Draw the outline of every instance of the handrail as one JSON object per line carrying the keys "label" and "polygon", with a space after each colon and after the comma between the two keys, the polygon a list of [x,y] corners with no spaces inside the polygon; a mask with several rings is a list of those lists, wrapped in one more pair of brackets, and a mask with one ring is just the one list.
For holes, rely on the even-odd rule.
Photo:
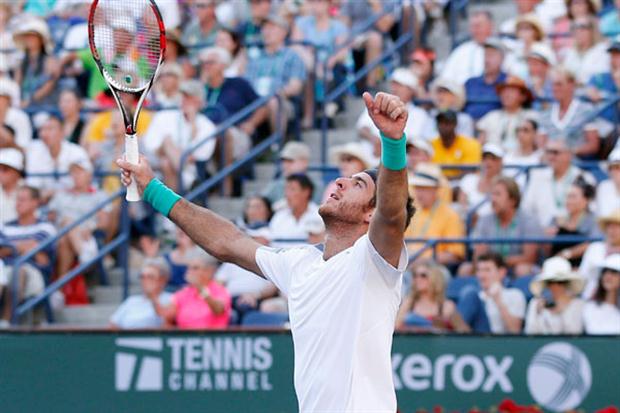
{"label": "handrail", "polygon": [[[180,164],[181,166],[185,165],[188,158],[193,152],[211,140],[224,133],[229,128],[262,106],[264,106],[269,100],[275,96],[275,92],[271,94],[257,99],[243,108],[223,122],[218,125],[215,131],[205,138],[200,141],[195,143],[184,150],[181,155],[180,160]],[[179,193],[183,194],[184,193],[182,176],[183,168],[179,168],[178,179],[178,187]]]}
{"label": "handrail", "polygon": [[456,38],[458,30],[458,13],[467,7],[469,2],[468,0],[450,0],[450,4],[449,6],[450,10],[449,21],[449,30],[451,41],[451,49],[455,49],[454,48],[457,42]]}
{"label": "handrail", "polygon": [[[13,276],[11,281],[12,305],[12,322],[16,323],[20,315],[33,307],[28,307],[25,311],[21,305],[21,312],[17,312],[18,304],[17,299],[19,291],[19,284],[18,280],[19,268],[41,251],[54,244],[63,236],[92,217],[100,210],[112,202],[117,198],[124,197],[125,190],[124,188],[117,191],[99,203],[84,215],[67,226],[58,231],[55,236],[48,238],[38,244],[35,248],[20,256],[12,265]],[[115,248],[129,240],[129,223],[126,208],[126,203],[124,200],[121,207],[122,229],[117,237],[113,240]],[[37,303],[49,297],[49,295],[76,276],[80,271],[72,271],[63,277],[64,282],[60,283],[54,283],[47,288],[37,299]],[[101,258],[106,254],[98,254],[94,259],[77,267],[81,271],[89,266],[96,260]],[[125,279],[128,276],[126,262],[125,263]],[[104,247],[101,251],[108,251]],[[127,257],[121,257],[123,260]],[[112,244],[112,241],[107,246]]]}

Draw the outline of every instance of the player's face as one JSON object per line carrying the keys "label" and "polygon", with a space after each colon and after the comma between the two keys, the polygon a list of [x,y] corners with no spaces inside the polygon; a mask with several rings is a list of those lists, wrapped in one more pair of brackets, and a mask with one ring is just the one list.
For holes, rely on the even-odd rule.
{"label": "player's face", "polygon": [[361,224],[368,223],[373,209],[371,202],[375,194],[376,187],[372,177],[363,171],[350,177],[341,177],[336,180],[336,190],[330,194],[327,200],[320,207],[319,212],[326,224],[342,222],[350,224]]}

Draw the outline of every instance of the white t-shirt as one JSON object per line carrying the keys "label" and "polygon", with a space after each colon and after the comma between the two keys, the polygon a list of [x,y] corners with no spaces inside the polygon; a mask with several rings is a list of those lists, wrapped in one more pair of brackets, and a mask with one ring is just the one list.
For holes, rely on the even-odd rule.
{"label": "white t-shirt", "polygon": [[[297,220],[289,207],[282,208],[275,213],[270,222],[269,227],[272,239],[277,240],[287,239],[294,240],[306,240],[308,236],[307,228],[311,227],[314,222],[323,221],[318,212],[318,207],[315,203],[310,202],[306,210]],[[294,245],[290,243],[279,243],[275,242],[273,246],[284,246],[286,247]]]}
{"label": "white t-shirt", "polygon": [[17,218],[16,204],[17,194],[17,186],[13,191],[9,193],[5,192],[0,184],[0,229],[4,223],[11,221]]}
{"label": "white t-shirt", "polygon": [[[513,288],[502,288],[501,293],[501,300],[506,306],[510,314],[519,318],[524,319],[526,310],[526,301],[524,295],[520,290]],[[508,332],[501,317],[500,311],[494,300],[487,295],[485,291],[480,291],[479,295],[481,300],[485,303],[486,311],[491,331],[494,334],[504,334]]]}
{"label": "white t-shirt", "polygon": [[479,76],[483,74],[484,66],[484,50],[483,46],[472,40],[462,44],[452,51],[445,62],[441,74],[441,78],[449,79],[458,83],[463,84],[470,78]]}
{"label": "white t-shirt", "polygon": [[584,252],[578,273],[584,278],[586,284],[582,293],[582,297],[585,299],[590,299],[595,291],[597,287],[600,274],[600,266],[607,255],[607,246],[605,242],[592,242]]}
{"label": "white t-shirt", "polygon": [[[67,173],[71,164],[80,159],[88,159],[88,156],[84,148],[76,144],[63,140],[61,144],[61,149],[56,159],[53,159],[46,144],[41,140],[34,140],[28,147],[26,159],[26,170],[27,174],[50,173]],[[70,189],[73,185],[73,181],[70,175],[64,175],[57,178],[52,176],[48,177],[30,176],[26,178],[27,184],[42,189]]]}
{"label": "white t-shirt", "polygon": [[586,335],[587,334],[595,335],[610,334],[620,334],[620,310],[619,308],[608,303],[603,303],[599,304],[593,301],[588,301],[585,305],[583,311],[583,322]]}
{"label": "white t-shirt", "polygon": [[[110,319],[111,322],[124,329],[141,328],[158,328],[163,326],[163,320],[156,312],[151,301],[145,295],[134,295],[127,298],[114,313]],[[163,306],[168,305],[171,301],[172,294],[164,291],[159,296],[159,301]]]}
{"label": "white t-shirt", "polygon": [[408,261],[406,249],[403,243],[398,268],[394,268],[380,256],[370,241],[368,235],[364,235],[351,247],[325,261],[320,251],[312,246],[278,249],[262,247],[257,250],[256,261],[263,274],[277,286],[288,298],[289,312],[295,355],[295,386],[301,413],[366,411],[376,413],[392,413],[396,411],[396,397],[394,388],[390,353],[395,320],[400,300],[402,276]]}
{"label": "white t-shirt", "polygon": [[[467,196],[468,211],[477,206],[476,212],[479,216],[486,215],[492,212],[490,198],[487,193],[480,192],[478,186],[480,179],[479,173],[471,173],[464,176],[459,183],[460,190]],[[488,199],[485,203],[479,206],[480,203],[488,197]]]}
{"label": "white t-shirt", "polygon": [[32,126],[28,115],[20,109],[12,107],[7,110],[4,123],[12,127],[15,132],[15,143],[25,150],[32,140]]}
{"label": "white t-shirt", "polygon": [[620,191],[616,187],[614,183],[610,178],[601,182],[597,187],[596,202],[596,215],[599,217],[603,217],[611,215],[616,210],[620,207]]}
{"label": "white t-shirt", "polygon": [[581,84],[586,85],[593,75],[610,71],[610,58],[607,50],[608,44],[605,42],[601,42],[589,49],[585,53],[581,54],[574,48],[568,49],[563,62],[564,67],[577,75],[577,79]]}
{"label": "white t-shirt", "polygon": [[584,307],[584,301],[578,298],[572,299],[568,306],[560,313],[554,312],[549,309],[545,308],[538,312],[539,298],[533,298],[528,305],[525,327],[525,334],[550,334],[554,335],[561,334],[581,334],[583,331],[583,324],[581,315]]}

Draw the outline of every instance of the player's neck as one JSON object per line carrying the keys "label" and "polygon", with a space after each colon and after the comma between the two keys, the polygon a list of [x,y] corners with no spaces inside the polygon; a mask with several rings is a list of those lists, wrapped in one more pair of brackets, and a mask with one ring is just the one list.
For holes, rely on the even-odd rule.
{"label": "player's neck", "polygon": [[326,233],[324,246],[323,257],[324,260],[328,260],[332,257],[352,246],[356,241],[366,233],[368,228],[364,228],[357,224],[354,226],[344,225],[338,225],[338,228],[329,228]]}

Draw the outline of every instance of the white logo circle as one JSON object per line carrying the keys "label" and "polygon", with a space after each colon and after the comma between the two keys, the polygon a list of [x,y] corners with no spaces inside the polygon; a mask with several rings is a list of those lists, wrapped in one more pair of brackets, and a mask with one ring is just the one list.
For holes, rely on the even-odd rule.
{"label": "white logo circle", "polygon": [[585,398],[590,390],[592,379],[591,367],[587,356],[578,348],[570,344],[562,342],[556,342],[544,346],[538,350],[530,362],[527,372],[527,382],[530,393],[535,401],[545,408],[555,412],[570,410],[578,407]]}

